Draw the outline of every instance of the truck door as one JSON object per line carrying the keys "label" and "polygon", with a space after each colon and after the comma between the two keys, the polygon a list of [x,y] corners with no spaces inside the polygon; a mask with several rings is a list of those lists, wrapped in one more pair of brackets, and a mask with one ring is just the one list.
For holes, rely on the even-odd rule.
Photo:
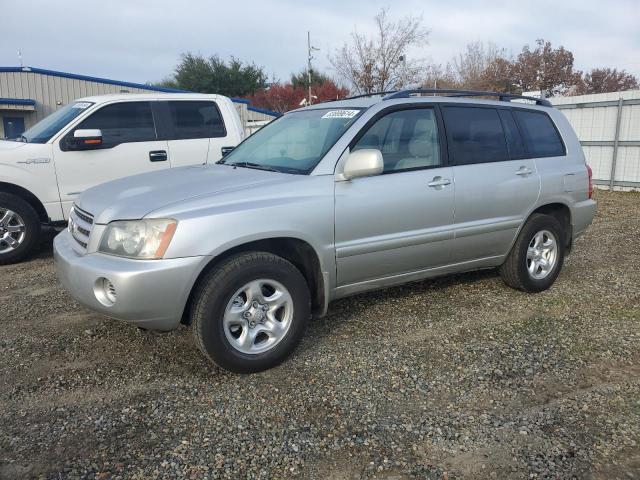
{"label": "truck door", "polygon": [[[53,144],[54,159],[64,217],[68,219],[68,212],[76,198],[86,189],[104,182],[131,175],[168,168],[167,140],[157,140],[155,123],[150,102],[145,101],[123,102],[109,104],[99,109],[81,122]],[[92,146],[81,150],[68,148],[75,132],[80,129],[99,129],[102,134],[102,143],[98,146]]]}

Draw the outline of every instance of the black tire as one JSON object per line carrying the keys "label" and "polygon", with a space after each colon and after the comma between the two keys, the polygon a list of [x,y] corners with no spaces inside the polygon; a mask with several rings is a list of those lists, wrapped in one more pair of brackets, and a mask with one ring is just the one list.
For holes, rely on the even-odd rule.
{"label": "black tire", "polygon": [[[0,265],[5,265],[18,262],[26,258],[32,251],[40,239],[41,223],[38,215],[34,208],[27,202],[23,199],[15,195],[8,193],[0,193],[0,211],[7,209],[12,211],[19,215],[24,223],[25,227],[25,235],[23,241],[19,246],[12,250],[2,253],[2,250],[6,249],[8,245],[4,242],[0,240]],[[0,238],[2,238],[4,232],[0,226]]]}
{"label": "black tire", "polygon": [[[552,216],[541,214],[533,214],[528,220],[522,229],[505,262],[499,268],[500,275],[506,284],[513,288],[532,293],[546,290],[554,283],[560,272],[564,261],[566,240],[566,235],[560,223]],[[546,277],[539,279],[533,278],[527,268],[527,250],[535,234],[544,230],[551,232],[556,238],[557,249],[555,265]]]}
{"label": "black tire", "polygon": [[[209,359],[222,368],[237,373],[250,373],[262,371],[278,365],[290,355],[302,339],[311,316],[310,295],[306,280],[298,269],[285,259],[267,252],[251,252],[236,255],[227,259],[206,274],[197,287],[194,297],[191,312],[191,325],[196,344]],[[289,329],[279,342],[263,353],[249,354],[240,351],[231,345],[225,334],[223,322],[224,313],[234,294],[246,284],[256,279],[269,279],[277,281],[287,289],[293,302],[293,316]]]}

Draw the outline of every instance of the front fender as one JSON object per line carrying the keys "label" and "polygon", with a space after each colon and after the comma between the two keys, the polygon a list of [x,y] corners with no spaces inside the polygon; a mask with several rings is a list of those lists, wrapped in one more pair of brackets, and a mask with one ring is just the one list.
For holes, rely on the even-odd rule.
{"label": "front fender", "polygon": [[0,155],[0,185],[4,184],[25,190],[35,196],[45,208],[50,218],[55,221],[63,219],[54,163],[52,158],[51,145],[45,144],[28,144],[21,148],[3,151]]}

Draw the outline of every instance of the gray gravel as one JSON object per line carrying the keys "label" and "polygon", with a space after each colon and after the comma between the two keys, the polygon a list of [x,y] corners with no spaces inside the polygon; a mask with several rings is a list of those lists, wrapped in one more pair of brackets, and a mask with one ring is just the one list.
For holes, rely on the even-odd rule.
{"label": "gray gravel", "polygon": [[89,312],[73,301],[57,284],[48,245],[33,261],[0,268],[0,478],[9,478],[379,478],[553,478],[640,479],[640,194],[598,192],[599,216],[587,235],[580,239],[553,289],[533,296],[506,288],[494,271],[467,274],[366,294],[334,303],[327,319],[314,322],[295,356],[280,367],[258,375],[238,376],[211,367],[197,351],[186,328],[158,336]]}

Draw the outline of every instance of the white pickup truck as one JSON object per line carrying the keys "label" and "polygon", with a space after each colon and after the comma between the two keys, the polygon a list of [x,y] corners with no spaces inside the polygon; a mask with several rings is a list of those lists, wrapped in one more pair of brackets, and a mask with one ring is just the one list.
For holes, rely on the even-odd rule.
{"label": "white pickup truck", "polygon": [[64,224],[75,199],[87,188],[118,178],[162,169],[215,162],[238,144],[244,137],[243,125],[231,100],[220,95],[188,94],[122,94],[89,97],[76,100],[39,122],[17,139],[0,141],[0,265],[19,261],[29,254],[38,241],[43,226]]}

